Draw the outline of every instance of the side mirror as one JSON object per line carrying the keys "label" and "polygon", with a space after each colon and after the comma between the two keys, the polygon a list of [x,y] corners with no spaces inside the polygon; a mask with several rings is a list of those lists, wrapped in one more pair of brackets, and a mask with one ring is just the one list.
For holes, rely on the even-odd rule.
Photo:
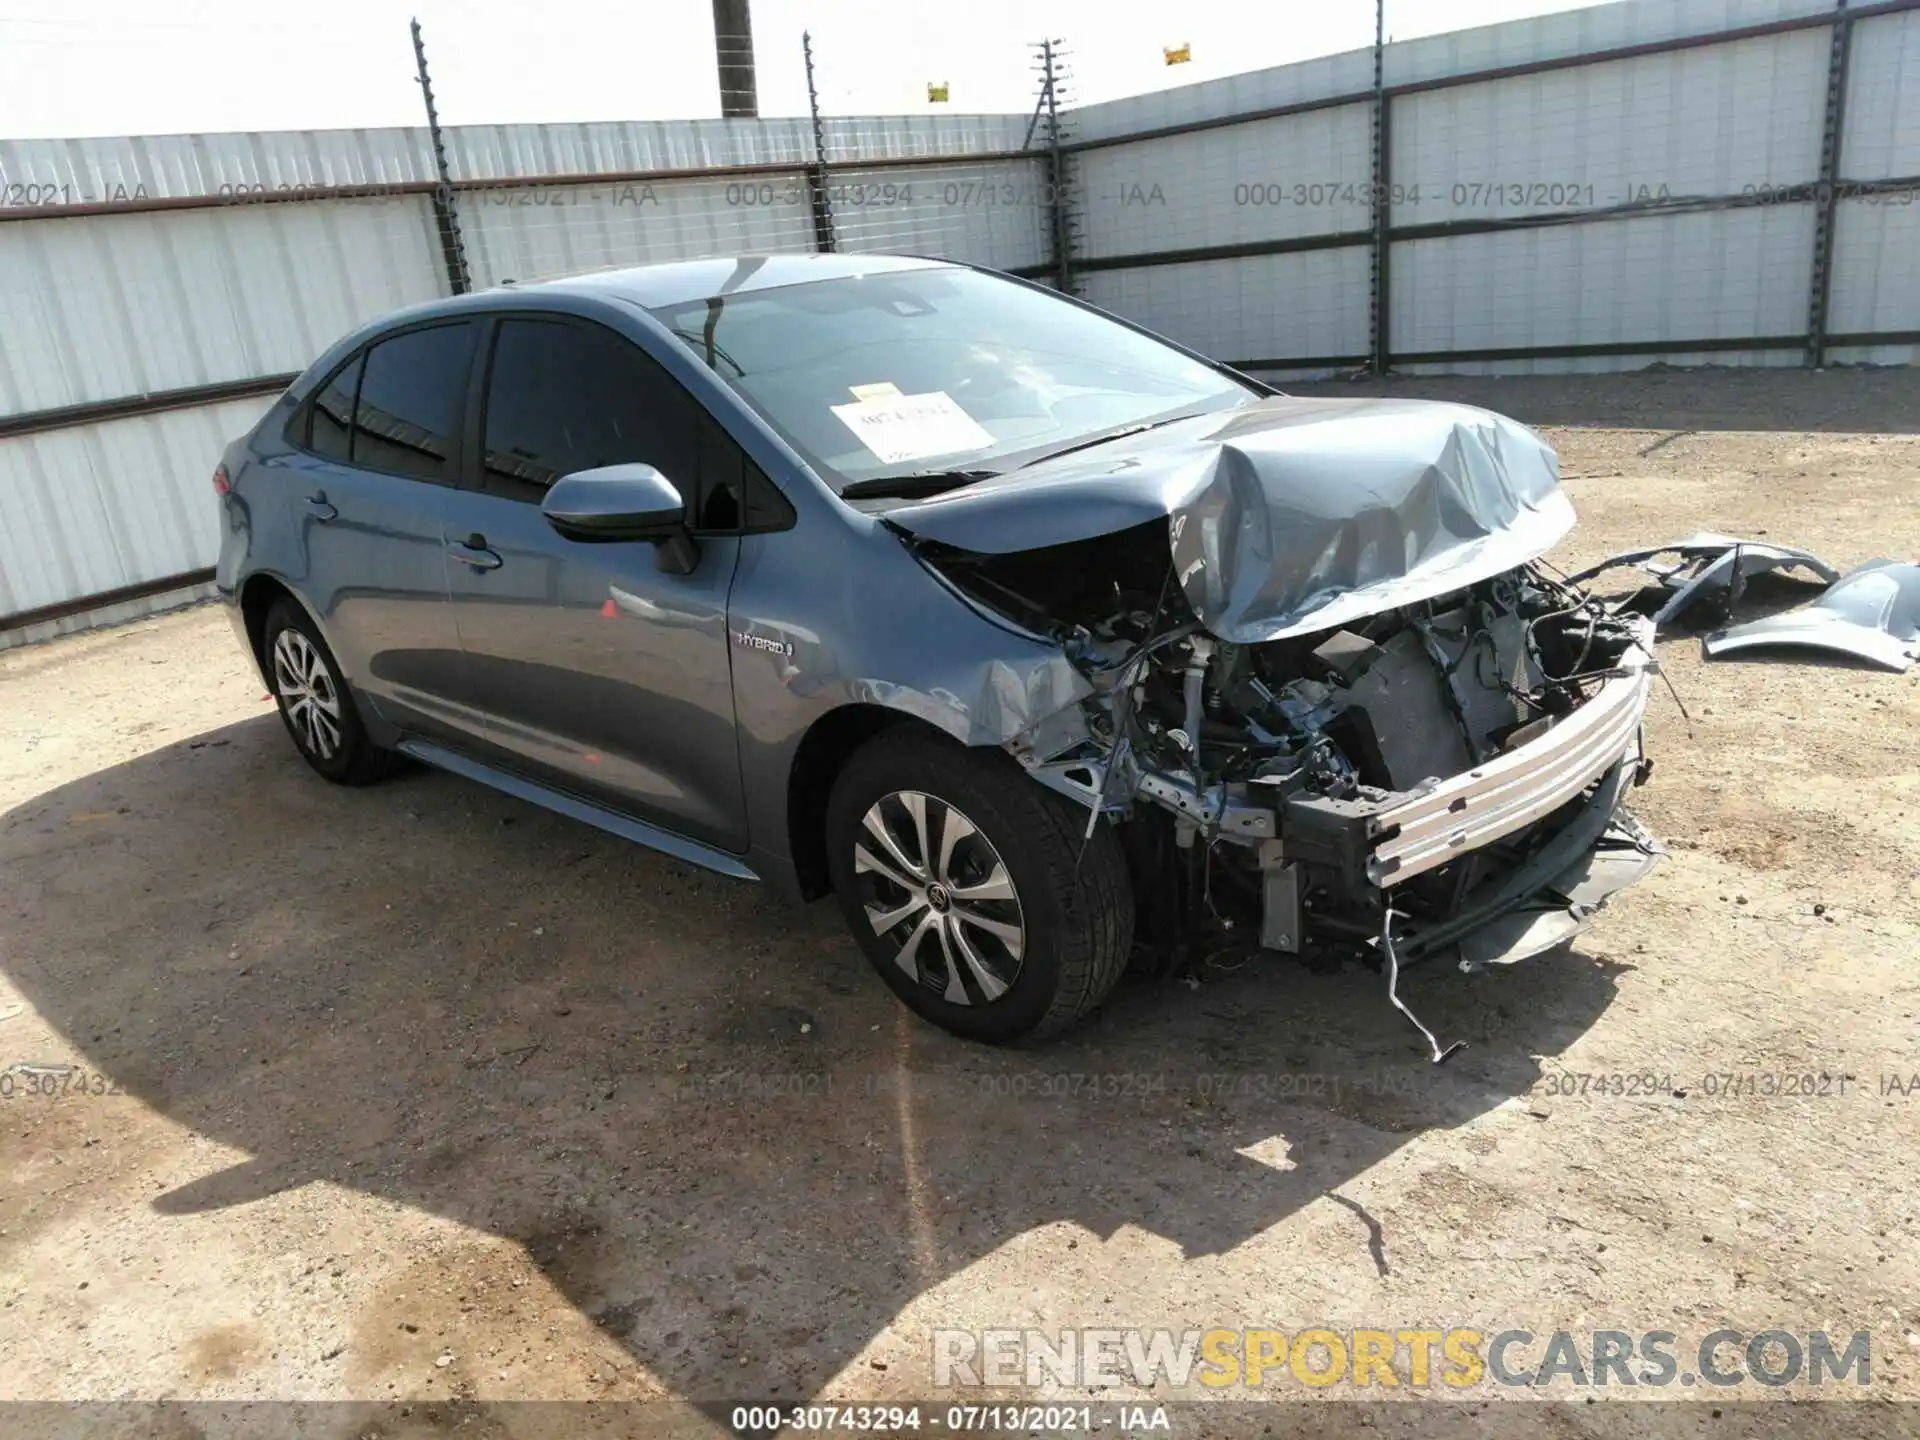
{"label": "side mirror", "polygon": [[655,467],[642,463],[624,463],[566,474],[552,484],[542,501],[541,510],[549,525],[561,536],[579,542],[649,541],[660,547],[656,561],[663,572],[687,574],[698,560],[698,550],[687,527],[686,503],[677,488]]}

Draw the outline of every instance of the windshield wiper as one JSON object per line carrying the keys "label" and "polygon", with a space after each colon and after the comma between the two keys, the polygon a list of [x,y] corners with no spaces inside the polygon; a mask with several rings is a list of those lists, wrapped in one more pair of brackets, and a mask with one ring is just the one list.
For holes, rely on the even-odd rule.
{"label": "windshield wiper", "polygon": [[1014,467],[1018,471],[1070,453],[1077,452],[1116,440],[1133,436],[1208,412],[1198,411],[1179,414],[1152,421],[1133,424],[1111,431],[1091,436],[1045,453]]}
{"label": "windshield wiper", "polygon": [[988,470],[948,470],[923,472],[853,481],[842,487],[839,492],[842,499],[887,498],[916,499],[939,494],[997,476],[1000,472]]}
{"label": "windshield wiper", "polygon": [[717,369],[716,358],[732,367],[738,376],[744,377],[746,372],[739,362],[709,336],[672,326],[670,332],[704,354],[704,358],[710,367]]}

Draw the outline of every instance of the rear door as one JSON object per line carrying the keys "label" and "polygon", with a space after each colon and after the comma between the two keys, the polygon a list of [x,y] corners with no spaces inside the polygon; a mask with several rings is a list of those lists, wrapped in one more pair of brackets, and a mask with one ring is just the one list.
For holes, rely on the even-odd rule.
{"label": "rear door", "polygon": [[[726,609],[738,551],[740,453],[678,382],[626,337],[591,321],[544,313],[501,317],[490,326],[481,414],[470,432],[479,442],[447,521],[449,583],[458,630],[468,660],[466,700],[485,716],[488,743],[502,764],[724,849],[744,851],[746,836],[735,736]],[[691,574],[664,573],[651,543],[582,543],[556,535],[538,508],[548,486],[563,473],[623,462],[652,463],[680,490],[694,519],[699,555]],[[726,526],[703,525],[703,480],[728,465],[731,446],[733,512]]]}
{"label": "rear door", "polygon": [[383,336],[357,352],[325,382],[289,437],[305,452],[292,462],[298,491],[292,500],[306,572],[301,588],[319,612],[327,637],[348,678],[381,716],[409,730],[455,737],[475,735],[477,723],[452,703],[465,662],[449,602],[444,555],[445,511],[459,472],[463,411],[479,324],[461,320],[421,325]]}

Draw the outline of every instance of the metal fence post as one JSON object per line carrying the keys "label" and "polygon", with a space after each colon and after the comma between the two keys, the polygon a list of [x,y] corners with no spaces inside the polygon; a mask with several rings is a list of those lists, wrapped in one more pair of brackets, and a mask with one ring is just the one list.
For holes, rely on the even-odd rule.
{"label": "metal fence post", "polygon": [[470,292],[471,282],[458,223],[455,200],[444,143],[428,71],[420,22],[413,17],[410,26],[417,67],[417,78],[423,94],[430,138],[437,174],[437,182],[432,201],[447,279],[452,294],[458,295]]}
{"label": "metal fence post", "polygon": [[1372,243],[1370,251],[1370,313],[1369,368],[1374,377],[1385,376],[1391,365],[1390,299],[1391,161],[1390,100],[1384,87],[1384,0],[1376,0],[1376,32],[1373,53],[1372,167]]}
{"label": "metal fence post", "polygon": [[834,252],[836,246],[830,198],[827,187],[826,149],[818,96],[810,32],[803,31],[803,50],[814,147],[814,163],[806,170],[816,249],[819,253]]}
{"label": "metal fence post", "polygon": [[1047,38],[1033,47],[1040,60],[1041,90],[1026,141],[1030,146],[1035,128],[1044,116],[1046,127],[1046,193],[1055,285],[1063,293],[1074,293],[1072,258],[1075,222],[1071,210],[1067,157],[1062,147],[1064,138],[1059,116],[1064,101],[1065,54],[1060,41]]}
{"label": "metal fence post", "polygon": [[1832,279],[1832,257],[1838,195],[1841,152],[1847,105],[1847,85],[1853,18],[1847,9],[1847,0],[1836,0],[1832,25],[1819,179],[1815,193],[1815,226],[1811,264],[1806,364],[1815,369],[1825,365],[1828,318]]}

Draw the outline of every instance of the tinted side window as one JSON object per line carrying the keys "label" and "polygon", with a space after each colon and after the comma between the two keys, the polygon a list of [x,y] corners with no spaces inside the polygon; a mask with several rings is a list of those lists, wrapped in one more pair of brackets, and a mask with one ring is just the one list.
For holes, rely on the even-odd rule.
{"label": "tinted side window", "polygon": [[310,430],[305,439],[307,447],[323,458],[346,462],[350,453],[350,435],[354,404],[364,358],[364,351],[339,369],[317,392],[310,407]]}
{"label": "tinted side window", "polygon": [[430,481],[452,483],[455,441],[468,374],[473,326],[463,322],[407,332],[373,345],[367,354],[359,388],[350,459],[355,466]]}
{"label": "tinted side window", "polygon": [[695,505],[699,466],[698,408],[692,397],[655,362],[622,337],[596,326],[519,318],[503,320],[498,330],[489,378],[484,427],[485,488],[511,498],[537,501],[546,487],[565,473],[634,461],[654,465]]}
{"label": "tinted side window", "polygon": [[759,468],[715,420],[703,413],[699,423],[699,475],[692,507],[696,532],[723,534],[774,531],[790,527],[796,518],[790,504]]}
{"label": "tinted side window", "polygon": [[691,497],[694,529],[710,532],[735,533],[741,528],[746,460],[744,453],[709,415],[702,414],[699,424],[699,471],[695,497]]}

